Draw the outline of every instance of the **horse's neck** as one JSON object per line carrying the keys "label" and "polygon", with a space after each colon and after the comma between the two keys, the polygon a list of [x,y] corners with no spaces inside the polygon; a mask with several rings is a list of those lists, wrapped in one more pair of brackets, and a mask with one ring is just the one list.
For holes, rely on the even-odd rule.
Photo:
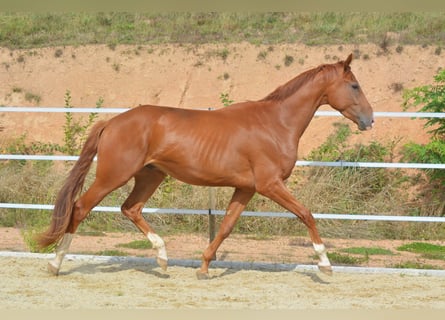
{"label": "horse's neck", "polygon": [[[308,126],[319,106],[323,104],[324,88],[313,85],[310,89],[306,88],[302,88],[282,102],[277,102],[277,109],[281,113],[280,117],[284,125],[289,129],[293,139],[298,143],[298,141]],[[317,89],[313,88],[317,87]]]}

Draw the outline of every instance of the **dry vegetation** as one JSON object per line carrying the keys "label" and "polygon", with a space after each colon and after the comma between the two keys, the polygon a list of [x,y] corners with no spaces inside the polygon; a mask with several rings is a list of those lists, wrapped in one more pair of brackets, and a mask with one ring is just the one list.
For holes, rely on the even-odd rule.
{"label": "dry vegetation", "polygon": [[[106,44],[112,53],[119,44],[131,44],[117,59],[108,57],[106,62],[116,76],[127,71],[124,61],[139,57],[142,51],[150,55],[151,45],[162,43],[175,43],[186,48],[196,57],[195,68],[202,68],[209,59],[216,58],[223,64],[240,53],[223,46],[204,53],[198,53],[197,45],[204,43],[232,43],[247,42],[261,46],[256,57],[257,63],[266,63],[269,56],[275,54],[273,45],[287,43],[304,43],[310,45],[333,44],[338,47],[338,55],[343,54],[341,47],[346,43],[360,44],[373,43],[379,47],[375,53],[355,51],[355,57],[364,60],[392,54],[403,54],[405,45],[432,46],[436,56],[441,56],[444,43],[445,15],[438,13],[294,13],[234,14],[218,13],[145,14],[106,13],[96,14],[20,14],[0,14],[0,45],[9,50],[15,64],[24,67],[29,59],[40,59],[34,48],[49,46],[52,58],[61,64],[65,61],[78,59],[74,51],[65,48],[69,45]],[[406,172],[401,170],[333,168],[297,168],[288,183],[298,198],[314,212],[417,215],[440,215],[440,205],[425,196],[430,184],[427,176],[421,172]],[[72,163],[33,162],[29,161],[5,161],[0,164],[0,202],[27,203],[52,203]],[[319,221],[323,236],[338,237],[443,239],[445,234],[444,226],[428,224],[333,221]],[[396,140],[385,143],[374,141],[358,145],[354,143],[349,127],[340,124],[322,145],[315,149],[308,157],[313,160],[335,161],[339,159],[355,161],[392,161],[399,157]],[[190,208],[202,209],[208,207],[208,189],[186,185],[172,179],[167,179],[148,203],[147,207]],[[75,153],[79,146],[71,140],[80,141],[91,123],[84,119],[83,125],[68,124],[65,117],[64,141],[60,143],[29,142],[24,135],[5,142],[1,147],[2,153],[20,153],[29,154],[63,152]],[[307,234],[304,227],[285,218],[265,218],[243,217],[237,227],[236,232],[268,235]],[[203,232],[208,226],[207,217],[187,215],[150,215],[148,218],[156,228],[164,233],[195,231]],[[38,229],[47,225],[50,211],[0,209],[0,225],[15,226],[30,230]],[[107,215],[93,213],[81,227],[82,231],[135,230],[121,215]],[[10,97],[21,96],[30,104],[38,105],[44,98],[34,91],[15,86],[8,94],[8,101],[15,101]],[[284,52],[274,68],[283,70],[292,65],[305,65],[307,58],[302,52],[295,56]],[[280,207],[259,196],[255,197],[246,209],[252,211],[283,211]],[[101,205],[108,206],[120,206],[131,189],[131,183],[107,197]],[[218,188],[216,194],[216,209],[224,210],[232,191],[226,188]],[[393,94],[404,91],[404,83],[395,82],[389,85]],[[220,74],[220,82],[232,79],[233,75],[226,71]],[[339,56],[324,54],[325,61],[337,61]],[[221,92],[221,103],[226,104],[231,98]],[[4,62],[1,67],[7,70],[13,67],[10,62]]]}

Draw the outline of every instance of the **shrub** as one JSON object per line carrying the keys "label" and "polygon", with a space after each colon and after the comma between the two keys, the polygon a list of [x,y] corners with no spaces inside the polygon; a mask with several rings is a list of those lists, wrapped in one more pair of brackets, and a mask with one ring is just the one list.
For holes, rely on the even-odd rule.
{"label": "shrub", "polygon": [[[428,131],[431,136],[429,143],[425,144],[408,143],[404,149],[404,160],[425,163],[445,163],[445,118],[428,118],[424,126]],[[404,100],[403,105],[405,110],[410,107],[421,106],[420,112],[445,113],[445,69],[441,69],[434,77],[434,84],[421,86],[410,90],[406,90],[403,95]],[[426,169],[425,171],[431,181],[427,188],[432,197],[430,201],[437,203],[437,207],[436,212],[441,216],[445,215],[445,170],[435,169]]]}
{"label": "shrub", "polygon": [[[97,113],[90,113],[87,120],[84,124],[79,120],[75,120],[73,113],[68,112],[65,114],[64,135],[64,145],[61,149],[61,151],[70,155],[78,155],[87,137],[90,128],[96,119],[98,115]],[[68,89],[65,94],[65,107],[72,108],[71,101],[71,94]],[[96,107],[98,108],[102,107],[104,99],[100,98],[96,103]]]}

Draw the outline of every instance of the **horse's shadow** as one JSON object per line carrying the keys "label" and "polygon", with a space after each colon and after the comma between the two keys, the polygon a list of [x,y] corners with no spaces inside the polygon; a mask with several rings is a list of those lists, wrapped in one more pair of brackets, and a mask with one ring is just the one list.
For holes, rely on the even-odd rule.
{"label": "horse's shadow", "polygon": [[167,272],[161,272],[159,266],[152,264],[139,264],[128,262],[106,262],[96,263],[85,262],[78,266],[72,268],[66,271],[60,272],[60,275],[68,275],[78,273],[85,274],[108,273],[116,273],[129,270],[141,272],[146,274],[160,278],[167,279],[171,277]]}
{"label": "horse's shadow", "polygon": [[298,271],[278,270],[274,271],[272,270],[250,269],[242,269],[226,268],[222,273],[210,276],[209,280],[214,279],[223,278],[230,275],[235,274],[240,271],[243,270],[251,270],[270,273],[279,272],[293,272],[297,275],[300,275],[305,276],[309,278],[314,282],[320,284],[326,285],[330,284],[330,282],[323,279],[315,272],[307,271],[302,271],[304,272]]}
{"label": "horse's shadow", "polygon": [[[164,272],[156,263],[150,262],[136,262],[123,260],[121,261],[115,261],[93,262],[85,261],[80,265],[73,267],[66,271],[61,271],[59,275],[69,275],[77,273],[85,274],[108,273],[116,273],[129,270],[139,272],[162,279],[168,279],[171,277],[168,273],[168,269]],[[251,270],[270,273],[279,272],[295,272],[296,275],[302,275],[310,278],[314,282],[321,284],[330,284],[330,282],[326,281],[319,276],[318,272],[314,271],[292,271],[291,269],[287,270],[273,270],[264,268],[246,267],[228,267],[220,266],[217,262],[215,266],[210,265],[210,275],[209,280],[223,278],[237,273],[243,270]],[[191,270],[197,270],[197,263],[190,265],[185,265],[179,260],[173,260],[169,267],[175,267],[177,266],[187,268]],[[215,272],[215,269],[222,269],[225,271],[219,272]]]}

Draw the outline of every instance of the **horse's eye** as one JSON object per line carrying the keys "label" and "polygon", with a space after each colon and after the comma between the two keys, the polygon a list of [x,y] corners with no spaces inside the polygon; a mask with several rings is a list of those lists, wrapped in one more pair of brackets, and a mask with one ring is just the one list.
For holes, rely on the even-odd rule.
{"label": "horse's eye", "polygon": [[353,83],[352,86],[352,88],[356,90],[359,89],[359,85],[357,83]]}

